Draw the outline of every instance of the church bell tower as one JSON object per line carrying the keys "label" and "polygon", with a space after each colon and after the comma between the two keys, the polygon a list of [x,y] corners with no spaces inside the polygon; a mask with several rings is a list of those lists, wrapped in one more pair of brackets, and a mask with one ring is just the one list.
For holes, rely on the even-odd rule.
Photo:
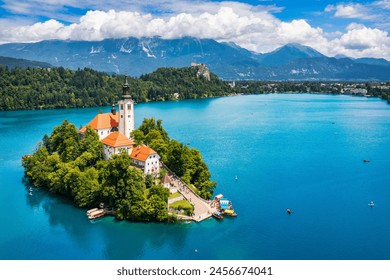
{"label": "church bell tower", "polygon": [[126,137],[130,138],[130,134],[134,129],[134,102],[131,97],[129,90],[129,84],[126,75],[125,80],[125,82],[123,86],[123,91],[121,99],[118,104],[119,106],[119,132],[126,136]]}

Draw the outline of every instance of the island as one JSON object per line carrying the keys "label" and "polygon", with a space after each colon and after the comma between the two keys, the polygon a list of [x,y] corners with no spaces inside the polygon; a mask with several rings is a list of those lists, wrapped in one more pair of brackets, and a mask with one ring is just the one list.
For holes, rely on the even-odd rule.
{"label": "island", "polygon": [[22,161],[27,181],[35,187],[47,189],[51,192],[65,196],[73,200],[75,205],[88,209],[87,214],[90,220],[109,213],[120,220],[165,222],[183,220],[201,221],[211,216],[216,206],[211,200],[217,183],[210,180],[211,175],[199,151],[169,137],[167,132],[162,126],[162,120],[144,119],[138,130],[134,128],[134,102],[131,96],[129,83],[126,77],[121,98],[118,103],[118,111],[114,104],[109,113],[99,113],[90,122],[80,129],[66,120],[54,128],[50,136],[45,135],[33,154],[23,156]]}

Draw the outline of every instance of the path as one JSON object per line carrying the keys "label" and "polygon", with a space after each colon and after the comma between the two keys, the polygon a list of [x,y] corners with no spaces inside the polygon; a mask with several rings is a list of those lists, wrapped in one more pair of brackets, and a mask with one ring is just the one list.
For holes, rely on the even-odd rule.
{"label": "path", "polygon": [[172,185],[182,194],[185,199],[189,201],[193,206],[194,204],[194,214],[192,218],[193,221],[199,222],[212,216],[211,213],[216,209],[211,207],[211,200],[209,203],[197,196],[188,186],[185,182],[173,175],[174,176],[171,176]]}

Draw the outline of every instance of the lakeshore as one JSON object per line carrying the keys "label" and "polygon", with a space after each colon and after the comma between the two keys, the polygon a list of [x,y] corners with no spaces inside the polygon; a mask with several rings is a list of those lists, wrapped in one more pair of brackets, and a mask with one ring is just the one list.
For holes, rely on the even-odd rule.
{"label": "lakeshore", "polygon": [[[32,151],[45,133],[50,133],[51,129],[65,118],[79,126],[87,123],[97,112],[99,108],[34,111],[1,112],[0,125],[4,133],[0,143],[1,209],[9,214],[3,216],[4,229],[0,233],[1,259],[186,259],[369,259],[389,259],[390,245],[388,234],[390,227],[387,215],[390,210],[388,202],[390,176],[387,172],[390,154],[387,148],[390,144],[389,107],[387,103],[378,99],[339,95],[277,95],[273,94],[142,104],[136,105],[138,121],[151,116],[164,119],[164,126],[172,137],[199,148],[218,186],[216,191],[232,199],[239,216],[218,221],[210,217],[200,223],[195,222],[170,224],[148,223],[133,223],[118,221],[113,217],[106,217],[91,223],[85,215],[86,210],[74,207],[71,201],[40,189],[33,189],[32,196],[22,182],[23,170],[20,164],[21,156]],[[286,212],[287,207],[294,211],[290,216]],[[376,202],[374,207],[367,206],[370,201]]]}

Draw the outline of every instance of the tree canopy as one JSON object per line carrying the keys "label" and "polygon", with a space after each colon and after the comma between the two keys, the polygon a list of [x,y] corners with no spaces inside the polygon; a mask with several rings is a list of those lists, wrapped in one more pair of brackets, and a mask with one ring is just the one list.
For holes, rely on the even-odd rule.
{"label": "tree canopy", "polygon": [[[110,105],[117,102],[121,95],[121,90],[124,79],[123,75],[110,75],[87,68],[74,71],[62,68],[31,68],[23,69],[19,68],[9,69],[0,65],[0,111],[34,109],[67,108],[93,107]],[[173,93],[178,93],[178,99],[197,98],[227,95],[230,89],[226,83],[220,80],[213,74],[210,81],[196,75],[196,70],[191,68],[162,68],[152,73],[144,75],[139,78],[128,78],[132,98],[138,103],[152,101],[177,99]]]}
{"label": "tree canopy", "polygon": [[131,135],[135,140],[136,143],[148,145],[160,155],[162,160],[175,174],[183,179],[187,184],[192,185],[197,189],[199,195],[207,200],[212,197],[216,183],[210,180],[211,175],[206,164],[205,164],[198,149],[190,148],[186,145],[168,137],[168,134],[162,126],[162,121],[151,118],[150,119],[146,118],[138,129],[134,130]]}

